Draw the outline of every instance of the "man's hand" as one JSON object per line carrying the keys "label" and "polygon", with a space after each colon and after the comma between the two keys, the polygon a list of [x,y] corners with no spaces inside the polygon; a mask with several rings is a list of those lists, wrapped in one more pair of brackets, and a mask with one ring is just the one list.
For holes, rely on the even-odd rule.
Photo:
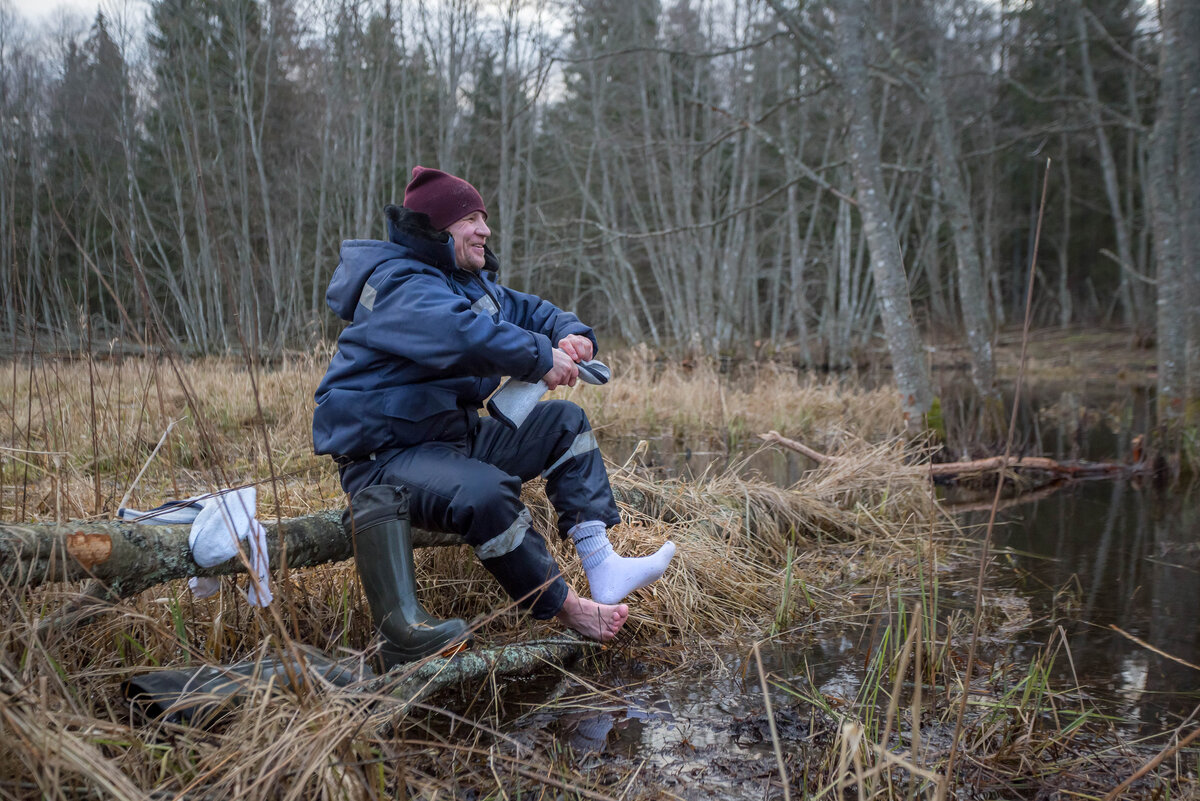
{"label": "man's hand", "polygon": [[[552,352],[553,356],[553,366],[541,379],[551,391],[561,385],[574,386],[578,377],[578,368],[574,360],[564,349],[554,348]],[[590,352],[590,341],[588,345]],[[566,338],[562,341],[566,343]]]}
{"label": "man's hand", "polygon": [[558,344],[558,348],[560,349],[575,362],[587,361],[593,358],[593,345],[591,340],[584,336],[575,334],[565,336]]}

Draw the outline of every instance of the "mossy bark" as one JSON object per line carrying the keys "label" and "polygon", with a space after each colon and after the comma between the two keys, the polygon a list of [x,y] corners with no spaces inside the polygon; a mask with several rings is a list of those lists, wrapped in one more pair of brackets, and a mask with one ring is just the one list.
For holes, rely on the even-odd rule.
{"label": "mossy bark", "polygon": [[[106,588],[108,597],[129,597],[158,584],[181,578],[228,575],[248,572],[245,561],[238,557],[211,568],[202,568],[193,561],[188,544],[190,525],[150,525],[118,521],[101,521],[58,524],[0,524],[0,580],[10,587],[35,586],[53,582],[95,579]],[[283,565],[282,552],[286,551],[288,568],[302,568],[346,560],[354,555],[350,536],[341,525],[341,510],[332,510],[273,523],[264,521],[271,567]],[[649,493],[613,488],[618,501],[643,513],[668,519],[675,516]],[[414,547],[457,545],[462,542],[456,535],[413,528]]]}
{"label": "mossy bark", "polygon": [[598,649],[603,647],[598,643],[567,639],[519,643],[490,649],[465,651],[451,657],[434,659],[408,669],[398,668],[363,686],[363,691],[383,693],[405,702],[406,707],[444,689],[458,685],[477,684],[488,676],[522,676],[534,674],[550,666],[564,665],[579,657],[587,649]]}
{"label": "mossy bark", "polygon": [[319,677],[318,683],[330,682],[357,694],[389,697],[402,703],[398,711],[403,714],[415,704],[443,690],[459,686],[478,685],[491,677],[525,676],[565,666],[586,651],[604,648],[598,643],[569,638],[521,642],[470,651],[395,668],[385,675],[375,676],[358,657],[335,661],[314,648],[296,643],[280,656],[225,665],[197,666],[142,673],[132,676],[121,689],[146,716],[173,714],[192,724],[204,727],[221,719],[233,704],[244,700],[255,691],[270,687],[300,689]]}
{"label": "mossy bark", "polygon": [[[247,572],[244,560],[237,557],[214,567],[202,568],[193,561],[188,545],[189,525],[151,525],[114,521],[61,524],[0,524],[0,579],[10,586],[34,586],[52,582],[96,579],[108,587],[110,595],[127,597],[169,580],[199,576],[216,576]],[[352,558],[352,541],[341,525],[341,512],[336,510],[265,524],[271,566],[283,565],[281,553],[286,550],[288,567],[298,569]],[[461,542],[456,536],[414,529],[415,546],[453,545]]]}

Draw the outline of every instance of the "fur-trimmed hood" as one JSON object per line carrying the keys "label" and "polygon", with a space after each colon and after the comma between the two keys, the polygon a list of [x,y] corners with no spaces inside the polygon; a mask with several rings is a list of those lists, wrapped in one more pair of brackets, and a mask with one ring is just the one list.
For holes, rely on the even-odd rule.
{"label": "fur-trimmed hood", "polygon": [[[455,264],[453,239],[447,232],[434,230],[427,215],[395,205],[385,207],[388,240],[347,240],[342,243],[339,264],[332,277],[326,295],[327,304],[342,319],[349,321],[354,319],[355,310],[375,271],[384,264],[403,258],[415,269],[424,264],[452,277],[456,272],[465,277],[469,272],[461,269]],[[499,269],[499,262],[491,249],[485,246],[485,264],[483,271],[491,281]]]}
{"label": "fur-trimmed hood", "polygon": [[[434,229],[428,215],[414,211],[400,205],[390,204],[385,207],[385,214],[389,241],[402,245],[411,245],[415,240],[444,245],[452,241],[448,232]],[[500,268],[498,259],[489,247],[485,244],[485,258],[484,271],[498,273]]]}

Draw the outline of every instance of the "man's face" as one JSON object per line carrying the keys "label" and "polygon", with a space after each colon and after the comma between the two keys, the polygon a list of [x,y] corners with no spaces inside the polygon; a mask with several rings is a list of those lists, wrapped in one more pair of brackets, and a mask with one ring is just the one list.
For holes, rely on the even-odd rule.
{"label": "man's face", "polygon": [[477,211],[450,225],[446,230],[453,237],[455,259],[458,267],[476,272],[483,268],[485,262],[484,245],[490,234],[485,215]]}

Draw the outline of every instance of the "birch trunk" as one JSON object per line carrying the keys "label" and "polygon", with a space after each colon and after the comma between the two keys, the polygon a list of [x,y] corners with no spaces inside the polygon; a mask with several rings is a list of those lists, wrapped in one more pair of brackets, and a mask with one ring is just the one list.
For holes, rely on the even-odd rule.
{"label": "birch trunk", "polygon": [[[94,580],[107,588],[109,597],[129,597],[155,585],[180,578],[232,575],[248,572],[244,560],[236,557],[214,567],[202,568],[192,560],[188,544],[190,525],[150,525],[120,521],[68,523],[0,524],[0,580],[7,587],[38,586],[52,582]],[[353,557],[353,541],[341,522],[341,510],[332,510],[276,522],[262,521],[267,533],[268,555],[273,568],[281,565],[281,554],[286,553],[288,568],[297,569],[346,560]],[[641,513],[675,523],[679,518],[660,498],[632,489],[615,487],[617,501]],[[456,535],[413,528],[413,547],[452,546],[463,542]]]}
{"label": "birch trunk", "polygon": [[1060,307],[1059,324],[1064,330],[1070,326],[1073,313],[1073,306],[1070,292],[1069,271],[1071,204],[1071,178],[1070,163],[1066,155],[1068,151],[1068,139],[1064,132],[1060,138],[1062,151],[1061,162],[1063,193],[1063,200],[1061,230],[1059,236],[1059,274],[1058,278]]}
{"label": "birch trunk", "polygon": [[1150,139],[1150,206],[1152,214],[1157,266],[1157,345],[1158,349],[1157,398],[1159,421],[1171,429],[1182,415],[1186,370],[1186,335],[1188,311],[1181,236],[1177,154],[1180,134],[1181,79],[1178,53],[1180,46],[1178,26],[1181,2],[1164,2],[1162,8],[1162,39],[1159,66],[1159,94],[1154,127]]}
{"label": "birch trunk", "polygon": [[[0,525],[0,575],[9,586],[36,586],[50,582],[95,579],[109,587],[110,595],[129,597],[161,582],[193,576],[216,576],[247,572],[241,560],[236,558],[212,568],[201,568],[192,560],[188,546],[189,525],[148,525],[125,522],[91,522],[74,524]],[[351,539],[341,526],[340,511],[332,511],[282,521],[278,524],[263,523],[268,533],[268,550],[272,565],[279,565],[281,547],[286,551],[288,568],[299,568],[348,559],[353,555]],[[414,530],[414,544],[418,546],[457,544],[458,537]]]}
{"label": "birch trunk", "polygon": [[859,210],[870,250],[872,269],[880,313],[887,338],[906,425],[911,432],[922,430],[934,396],[925,360],[923,344],[914,320],[907,279],[901,259],[899,242],[886,204],[879,143],[874,126],[869,93],[863,31],[866,13],[864,0],[843,0],[838,4],[837,23],[838,48],[841,59],[841,84],[849,116],[849,153]]}
{"label": "birch trunk", "polygon": [[1180,214],[1184,269],[1181,305],[1186,324],[1184,414],[1184,423],[1193,434],[1200,428],[1200,314],[1196,311],[1200,302],[1200,6],[1193,0],[1175,0],[1179,21],[1177,40],[1179,51],[1182,104],[1179,148]]}
{"label": "birch trunk", "polygon": [[1118,290],[1123,312],[1123,318],[1126,325],[1136,327],[1139,323],[1138,312],[1130,279],[1134,266],[1132,246],[1128,223],[1121,202],[1117,167],[1107,132],[1100,114],[1101,104],[1091,62],[1087,28],[1083,15],[1082,6],[1077,4],[1075,16],[1075,29],[1079,40],[1081,69],[1087,100],[1088,115],[1099,150],[1099,156],[1106,195],[1112,217],[1120,262],[1121,278]]}
{"label": "birch trunk", "polygon": [[958,292],[967,341],[972,355],[972,378],[976,389],[983,398],[996,398],[994,361],[992,349],[992,325],[987,309],[987,294],[979,251],[975,222],[971,212],[970,200],[959,168],[959,153],[952,126],[941,77],[941,41],[935,44],[935,62],[926,77],[926,99],[932,118],[942,202],[952,232],[957,258]]}
{"label": "birch trunk", "polygon": [[[947,300],[941,266],[939,239],[942,222],[942,204],[933,202],[929,210],[929,219],[913,260],[918,264],[923,264],[928,285],[930,313],[937,326],[949,328],[951,324],[951,313]],[[941,194],[941,181],[935,177],[931,182],[931,192],[935,198]]]}

